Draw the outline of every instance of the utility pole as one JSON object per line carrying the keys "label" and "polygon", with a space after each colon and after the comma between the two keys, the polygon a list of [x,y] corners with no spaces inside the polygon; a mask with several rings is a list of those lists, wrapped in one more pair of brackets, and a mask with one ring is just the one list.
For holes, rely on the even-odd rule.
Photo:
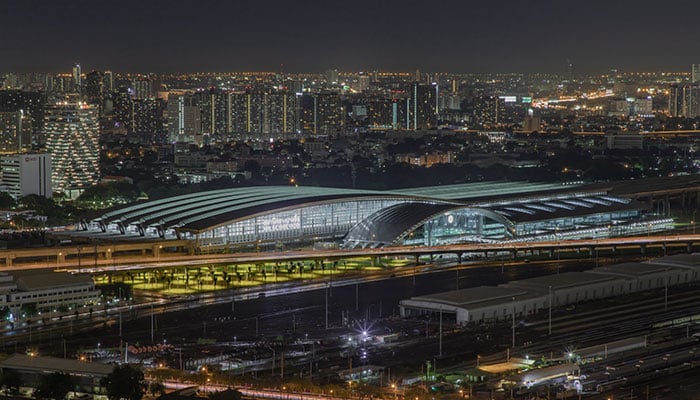
{"label": "utility pole", "polygon": [[439,322],[439,356],[442,357],[443,351],[443,331],[442,326],[443,318],[442,307],[440,307]]}
{"label": "utility pole", "polygon": [[549,290],[549,298],[548,302],[549,307],[548,314],[548,333],[551,337],[552,331],[552,287],[550,284],[548,288]]}
{"label": "utility pole", "polygon": [[329,329],[328,314],[328,301],[329,289],[330,288],[326,287],[325,294],[325,329],[327,330]]}
{"label": "utility pole", "polygon": [[512,305],[513,303],[512,310],[512,347],[515,348],[515,297],[512,297]]}
{"label": "utility pole", "polygon": [[355,295],[356,295],[355,307],[356,313],[359,309],[359,285],[360,284],[356,283],[355,288]]}
{"label": "utility pole", "polygon": [[151,303],[151,342],[153,345],[154,341],[154,312],[153,303]]}

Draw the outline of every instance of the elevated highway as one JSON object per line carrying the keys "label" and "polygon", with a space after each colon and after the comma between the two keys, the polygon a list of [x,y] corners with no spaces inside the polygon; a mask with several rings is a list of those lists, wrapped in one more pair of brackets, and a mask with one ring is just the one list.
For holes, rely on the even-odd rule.
{"label": "elevated highway", "polygon": [[[192,266],[210,263],[247,264],[254,263],[303,261],[301,260],[328,261],[366,257],[412,257],[417,260],[421,257],[453,256],[459,262],[468,257],[487,257],[508,255],[513,259],[539,255],[554,257],[560,252],[577,252],[590,255],[603,251],[631,250],[643,254],[651,249],[666,251],[670,249],[692,252],[700,249],[700,234],[676,234],[663,236],[644,236],[620,238],[479,244],[467,244],[421,247],[388,247],[368,249],[330,250],[306,250],[225,254],[192,254],[189,241],[173,241],[151,242],[147,244],[84,245],[0,251],[0,259],[5,261],[3,270],[38,268],[70,268],[87,269],[107,266],[113,269],[141,267],[146,268],[166,268],[172,266]],[[162,254],[164,249],[173,250],[166,254]]]}

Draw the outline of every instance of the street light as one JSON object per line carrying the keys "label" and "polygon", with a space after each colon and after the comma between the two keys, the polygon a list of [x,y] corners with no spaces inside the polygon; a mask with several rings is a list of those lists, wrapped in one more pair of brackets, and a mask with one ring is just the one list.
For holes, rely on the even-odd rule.
{"label": "street light", "polygon": [[552,331],[552,287],[550,284],[548,287],[549,292],[548,307],[549,305],[548,316],[548,333],[551,337]]}
{"label": "street light", "polygon": [[513,295],[512,300],[512,348],[515,348],[515,298]]}

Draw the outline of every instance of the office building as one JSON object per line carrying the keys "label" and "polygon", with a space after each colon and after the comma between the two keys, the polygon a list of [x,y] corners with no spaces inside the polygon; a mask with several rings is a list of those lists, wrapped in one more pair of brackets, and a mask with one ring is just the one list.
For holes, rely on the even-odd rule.
{"label": "office building", "polygon": [[691,83],[696,83],[700,82],[700,64],[692,64],[691,69]]}
{"label": "office building", "polygon": [[80,92],[82,87],[82,78],[81,65],[77,64],[73,66],[72,72],[72,76],[74,88],[75,91]]}
{"label": "office building", "polygon": [[50,198],[52,194],[51,167],[51,155],[46,153],[22,153],[20,154],[9,154],[0,156],[0,169],[2,172],[1,184],[2,190],[8,192],[14,199],[33,194]]}
{"label": "office building", "polygon": [[71,197],[79,195],[83,189],[97,183],[100,177],[99,162],[99,145],[98,141],[99,129],[97,109],[93,106],[81,103],[62,103],[47,107],[45,115],[45,123],[44,130],[46,138],[46,147],[52,158],[52,182],[53,190],[57,192],[67,192]]}

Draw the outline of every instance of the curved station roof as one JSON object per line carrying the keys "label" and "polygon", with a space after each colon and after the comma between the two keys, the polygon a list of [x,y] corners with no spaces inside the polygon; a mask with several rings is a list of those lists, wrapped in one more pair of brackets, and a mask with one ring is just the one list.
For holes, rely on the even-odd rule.
{"label": "curved station roof", "polygon": [[[170,234],[198,239],[207,237],[213,243],[216,236],[226,236],[225,241],[218,243],[283,240],[307,236],[343,237],[356,243],[391,244],[404,237],[430,220],[453,213],[463,215],[462,222],[474,215],[494,221],[502,226],[504,236],[513,237],[516,223],[643,208],[641,204],[609,195],[604,192],[582,192],[577,186],[520,182],[480,182],[475,183],[386,191],[287,186],[261,186],[224,189],[183,195],[135,204],[111,211],[92,221],[92,227],[98,227],[103,232],[118,230],[122,234],[137,232],[142,237],[154,232],[162,238]],[[453,224],[454,216],[441,224]]]}

